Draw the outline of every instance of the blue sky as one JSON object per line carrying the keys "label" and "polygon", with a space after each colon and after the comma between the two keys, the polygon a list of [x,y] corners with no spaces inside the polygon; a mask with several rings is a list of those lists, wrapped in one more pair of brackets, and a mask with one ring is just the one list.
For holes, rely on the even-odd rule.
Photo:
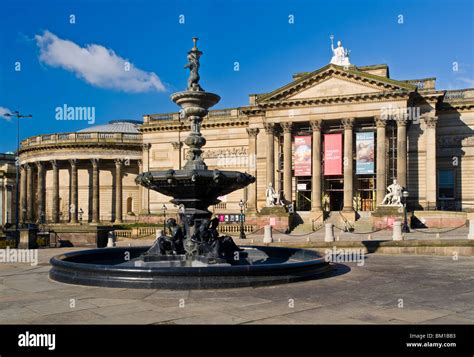
{"label": "blue sky", "polygon": [[[351,62],[359,66],[384,63],[389,64],[391,78],[398,79],[437,77],[437,89],[474,88],[474,2],[470,0],[330,1],[301,0],[283,1],[274,0],[168,1],[135,0],[109,1],[52,1],[1,0],[0,9],[0,107],[33,115],[34,119],[24,119],[21,125],[21,138],[39,134],[74,131],[88,126],[86,121],[60,121],[55,118],[55,109],[64,105],[95,107],[96,123],[104,123],[113,119],[141,119],[143,114],[176,111],[177,107],[168,99],[172,92],[185,89],[187,74],[183,67],[186,62],[186,53],[192,46],[191,37],[200,37],[198,45],[204,54],[201,60],[201,83],[204,89],[218,94],[223,98],[215,109],[248,104],[248,94],[267,92],[289,82],[293,73],[314,70],[327,64],[331,56],[329,35],[333,33],[351,52]],[[16,146],[16,121],[0,118],[0,152],[13,151]],[[123,59],[133,66],[125,78],[115,68]],[[239,62],[240,70],[234,72],[234,62]],[[21,71],[15,71],[16,62],[21,63]],[[289,24],[289,15],[294,15],[294,24]],[[453,72],[453,62],[458,62],[458,70]],[[180,15],[184,15],[185,24],[180,24]],[[75,24],[70,23],[71,15],[75,15]],[[399,24],[399,15],[403,15],[403,24]]]}

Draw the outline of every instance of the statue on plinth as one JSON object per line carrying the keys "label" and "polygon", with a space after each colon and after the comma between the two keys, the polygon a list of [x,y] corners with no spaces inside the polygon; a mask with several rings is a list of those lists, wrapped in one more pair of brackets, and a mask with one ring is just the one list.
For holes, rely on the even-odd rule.
{"label": "statue on plinth", "polygon": [[272,207],[276,205],[281,205],[280,197],[279,196],[273,187],[271,181],[268,185],[268,186],[265,193],[266,199],[266,207]]}
{"label": "statue on plinth", "polygon": [[330,36],[331,42],[331,47],[333,54],[330,63],[333,64],[341,66],[350,66],[349,56],[350,50],[345,49],[342,45],[342,42],[340,41],[337,42],[337,47],[334,47],[333,41],[334,37],[333,35]]}
{"label": "statue on plinth", "polygon": [[393,179],[393,183],[387,187],[387,192],[388,192],[385,196],[381,204],[381,205],[388,206],[402,206],[401,200],[402,192],[403,187],[398,184],[396,179]]}

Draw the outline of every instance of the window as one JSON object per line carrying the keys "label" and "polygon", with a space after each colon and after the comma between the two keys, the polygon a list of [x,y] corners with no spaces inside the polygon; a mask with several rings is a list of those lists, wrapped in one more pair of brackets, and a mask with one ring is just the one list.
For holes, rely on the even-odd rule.
{"label": "window", "polygon": [[454,170],[438,170],[438,197],[440,200],[447,199],[455,199],[455,194],[454,190],[455,188],[455,175]]}
{"label": "window", "polygon": [[128,197],[127,200],[127,214],[132,214],[133,212],[133,199],[132,197]]}

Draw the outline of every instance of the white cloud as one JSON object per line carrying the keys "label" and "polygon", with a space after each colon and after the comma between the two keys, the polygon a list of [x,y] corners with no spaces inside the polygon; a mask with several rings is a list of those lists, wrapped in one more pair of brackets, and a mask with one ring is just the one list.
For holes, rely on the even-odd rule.
{"label": "white cloud", "polygon": [[0,117],[7,120],[8,121],[12,120],[11,119],[11,117],[5,116],[5,114],[10,113],[11,113],[11,110],[7,109],[9,108],[0,107]]}
{"label": "white cloud", "polygon": [[462,77],[458,79],[470,86],[474,86],[474,79]]}
{"label": "white cloud", "polygon": [[39,57],[40,61],[51,66],[63,68],[74,73],[80,78],[97,87],[114,89],[129,92],[165,91],[165,87],[157,75],[152,72],[146,72],[137,68],[127,60],[119,56],[112,50],[100,45],[94,44],[90,44],[82,47],[71,41],[62,39],[47,30],[41,35],[36,35],[35,39],[40,51]]}

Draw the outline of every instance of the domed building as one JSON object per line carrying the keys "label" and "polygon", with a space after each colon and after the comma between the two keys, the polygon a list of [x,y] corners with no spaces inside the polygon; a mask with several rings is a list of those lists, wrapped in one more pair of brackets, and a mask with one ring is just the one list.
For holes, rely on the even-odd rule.
{"label": "domed building", "polygon": [[115,120],[103,125],[98,125],[74,132],[40,135],[31,137],[21,142],[20,153],[20,222],[81,223],[101,223],[111,222],[120,223],[126,220],[131,220],[139,209],[140,189],[134,181],[139,172],[142,158],[142,136],[138,130],[139,121],[125,120]]}

